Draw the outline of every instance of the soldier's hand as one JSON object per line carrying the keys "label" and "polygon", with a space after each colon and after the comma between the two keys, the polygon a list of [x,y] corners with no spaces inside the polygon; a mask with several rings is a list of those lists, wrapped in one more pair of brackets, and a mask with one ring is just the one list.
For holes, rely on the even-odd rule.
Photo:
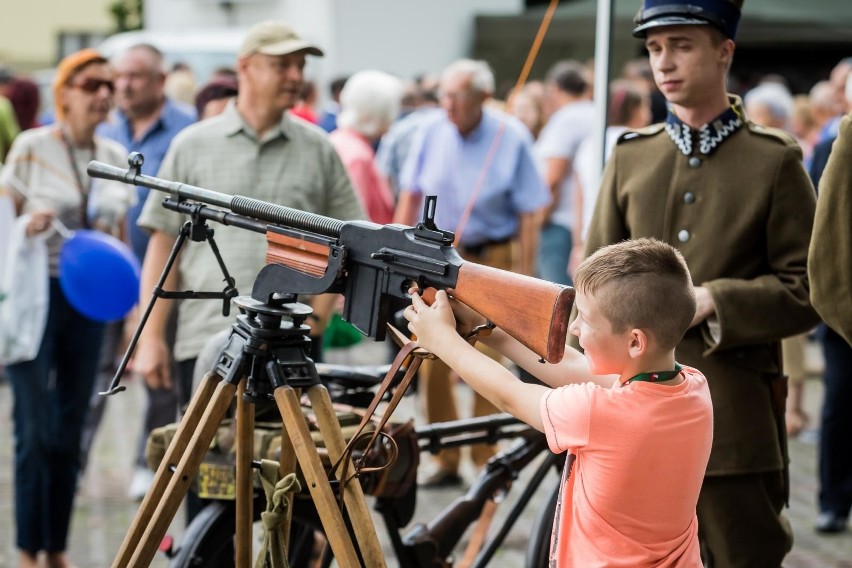
{"label": "soldier's hand", "polygon": [[695,287],[696,305],[696,312],[690,327],[693,327],[700,324],[709,317],[715,315],[716,311],[715,303],[712,296],[707,288],[703,287]]}

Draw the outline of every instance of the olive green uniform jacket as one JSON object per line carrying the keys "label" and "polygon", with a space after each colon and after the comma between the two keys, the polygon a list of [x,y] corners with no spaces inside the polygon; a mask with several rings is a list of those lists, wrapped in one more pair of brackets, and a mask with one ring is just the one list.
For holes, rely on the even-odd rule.
{"label": "olive green uniform jacket", "polygon": [[716,304],[718,331],[712,334],[706,322],[689,330],[675,353],[679,362],[700,369],[708,379],[714,408],[714,435],[707,475],[724,475],[781,470],[786,467],[786,443],[782,408],[773,407],[771,380],[780,376],[780,339],[811,329],[819,320],[810,304],[806,262],[815,206],[813,187],[801,163],[801,151],[792,138],[782,132],[747,123],[723,140],[710,155],[682,153],[660,124],[622,135],[607,165],[586,245],[587,256],[601,246],[630,238],[655,237],[681,250],[696,285],[708,288]]}
{"label": "olive green uniform jacket", "polygon": [[810,247],[808,269],[811,282],[811,299],[815,308],[830,327],[852,344],[852,114],[844,118],[820,183],[814,230]]}

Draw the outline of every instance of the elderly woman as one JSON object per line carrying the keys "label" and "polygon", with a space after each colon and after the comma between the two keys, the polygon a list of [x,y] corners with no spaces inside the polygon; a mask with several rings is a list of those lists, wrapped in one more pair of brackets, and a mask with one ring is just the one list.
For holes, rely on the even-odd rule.
{"label": "elderly woman", "polygon": [[53,91],[57,122],[53,125],[25,131],[16,138],[0,177],[0,191],[12,197],[18,215],[27,215],[26,236],[46,239],[49,263],[49,305],[46,328],[35,360],[8,365],[7,371],[14,393],[15,475],[15,509],[20,568],[37,566],[37,555],[44,551],[49,568],[63,568],[70,565],[65,552],[80,463],[80,436],[95,377],[104,324],[84,317],[69,304],[59,285],[59,254],[64,240],[54,229],[56,219],[70,229],[95,228],[117,232],[123,224],[124,214],[134,198],[133,188],[117,182],[89,179],[85,169],[92,158],[118,165],[125,163],[125,150],[116,143],[95,136],[95,127],[107,117],[113,93],[112,73],[106,59],[91,49],[67,56],[57,68]]}
{"label": "elderly woman", "polygon": [[378,71],[362,71],[349,78],[340,95],[341,112],[338,118],[338,128],[328,136],[341,158],[353,185],[371,221],[382,224],[392,223],[394,211],[394,198],[386,179],[380,172],[375,163],[374,146],[389,127],[398,114],[402,92],[402,82],[394,76]]}

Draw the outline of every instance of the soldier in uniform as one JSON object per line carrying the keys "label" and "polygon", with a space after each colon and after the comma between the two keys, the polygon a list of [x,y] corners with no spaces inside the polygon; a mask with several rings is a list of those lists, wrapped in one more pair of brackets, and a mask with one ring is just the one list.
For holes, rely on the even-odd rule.
{"label": "soldier in uniform", "polygon": [[780,357],[780,339],[811,329],[819,321],[809,302],[806,260],[815,207],[814,191],[801,162],[802,154],[794,139],[780,130],[759,127],[748,121],[739,99],[726,93],[726,77],[734,52],[741,4],[726,0],[646,0],[636,19],[635,36],[645,39],[656,82],[671,108],[664,123],[622,135],[607,166],[585,249],[586,256],[602,246],[629,238],[654,237],[676,246],[685,257],[696,286],[697,311],[692,326],[677,350],[678,362],[698,368],[708,377],[714,408],[714,445],[698,504],[699,535],[706,565],[720,567],[778,567],[792,545],[792,533],[782,511],[788,495],[783,381]]}
{"label": "soldier in uniform", "polygon": [[852,118],[851,113],[843,119],[820,185],[821,191],[809,256],[809,272],[812,283],[811,298],[814,306],[827,324],[852,345],[852,303],[848,302],[852,283],[852,263],[849,259],[852,254],[852,185]]}

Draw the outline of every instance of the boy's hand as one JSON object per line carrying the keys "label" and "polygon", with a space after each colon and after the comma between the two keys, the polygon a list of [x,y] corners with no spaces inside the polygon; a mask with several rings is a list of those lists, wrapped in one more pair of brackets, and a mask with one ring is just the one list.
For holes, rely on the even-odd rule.
{"label": "boy's hand", "polygon": [[440,350],[441,340],[456,335],[456,321],[446,292],[442,290],[436,293],[434,302],[431,306],[427,305],[418,292],[412,292],[412,304],[402,313],[409,322],[408,329],[417,336],[417,342],[427,350],[437,354],[436,350]]}
{"label": "boy's hand", "polygon": [[[456,325],[456,329],[459,335],[466,338],[475,328],[486,324],[488,320],[480,314],[461,302],[445,293],[448,299],[449,305],[452,310]],[[428,302],[433,302],[437,291],[433,288],[427,288],[421,293],[421,298]],[[408,291],[411,296],[419,293],[418,288],[412,287]]]}

